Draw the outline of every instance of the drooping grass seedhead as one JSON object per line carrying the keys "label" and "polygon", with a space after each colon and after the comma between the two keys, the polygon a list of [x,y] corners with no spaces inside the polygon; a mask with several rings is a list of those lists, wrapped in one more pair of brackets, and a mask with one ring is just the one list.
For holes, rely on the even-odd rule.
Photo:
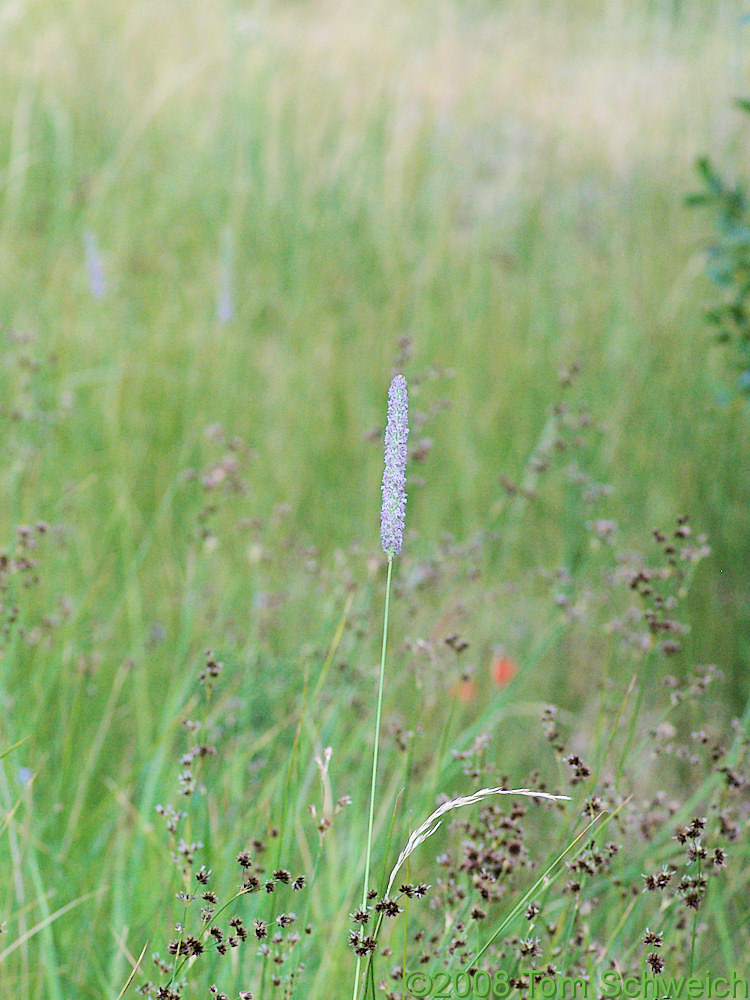
{"label": "drooping grass seedhead", "polygon": [[389,896],[399,870],[414,851],[438,830],[441,824],[441,817],[452,810],[476,803],[490,796],[505,795],[521,796],[552,801],[561,801],[570,799],[568,795],[557,795],[525,788],[517,789],[494,788],[483,788],[473,793],[448,800],[441,805],[411,834],[407,843],[398,858],[389,878],[385,894]]}
{"label": "drooping grass seedhead", "polygon": [[389,387],[387,421],[385,433],[385,463],[382,488],[381,535],[383,551],[390,559],[401,552],[405,517],[406,494],[405,489],[405,471],[407,455],[408,421],[408,399],[406,378],[402,375],[395,375]]}

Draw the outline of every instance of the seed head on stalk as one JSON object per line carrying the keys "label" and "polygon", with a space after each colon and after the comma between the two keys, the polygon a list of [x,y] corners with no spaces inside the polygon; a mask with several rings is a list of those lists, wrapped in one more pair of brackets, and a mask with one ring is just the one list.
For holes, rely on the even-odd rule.
{"label": "seed head on stalk", "polygon": [[389,388],[387,418],[384,447],[385,461],[382,489],[381,532],[382,547],[389,560],[401,552],[405,517],[406,494],[405,489],[405,471],[407,455],[408,421],[408,404],[407,385],[405,377],[399,374],[394,377]]}
{"label": "seed head on stalk", "polygon": [[[385,465],[382,486],[381,537],[383,550],[388,558],[382,646],[377,700],[370,793],[369,813],[362,899],[361,906],[357,913],[367,915],[369,886],[372,855],[372,845],[384,683],[386,650],[393,557],[401,552],[403,537],[406,498],[405,487],[405,469],[407,457],[408,417],[407,383],[405,377],[399,374],[394,377],[389,388],[384,454]],[[359,1000],[361,961],[366,952],[357,948],[361,942],[360,931],[353,931],[350,941],[356,945],[357,956],[352,1000]]]}

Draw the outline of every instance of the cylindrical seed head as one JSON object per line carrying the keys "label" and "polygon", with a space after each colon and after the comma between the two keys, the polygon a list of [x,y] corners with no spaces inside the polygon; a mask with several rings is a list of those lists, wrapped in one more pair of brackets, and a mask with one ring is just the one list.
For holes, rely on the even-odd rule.
{"label": "cylindrical seed head", "polygon": [[405,517],[406,494],[405,489],[405,471],[407,455],[408,421],[408,399],[406,378],[402,375],[396,375],[391,382],[388,397],[387,423],[385,433],[385,463],[382,488],[381,537],[383,550],[389,559],[401,552]]}

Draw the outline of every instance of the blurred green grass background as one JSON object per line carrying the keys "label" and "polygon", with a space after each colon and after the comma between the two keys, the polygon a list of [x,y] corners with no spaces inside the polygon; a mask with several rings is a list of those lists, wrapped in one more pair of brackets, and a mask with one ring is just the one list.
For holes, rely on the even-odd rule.
{"label": "blurred green grass background", "polygon": [[[378,546],[381,439],[386,390],[402,337],[411,341],[406,377],[448,369],[453,377],[414,377],[412,404],[425,412],[449,399],[425,431],[434,443],[408,501],[411,552],[426,558],[447,531],[459,542],[496,523],[503,475],[519,480],[548,418],[560,367],[582,359],[581,395],[602,430],[587,472],[614,487],[609,509],[627,543],[638,547],[651,529],[686,511],[715,551],[691,592],[691,656],[718,662],[728,675],[728,711],[745,702],[750,618],[750,417],[701,318],[709,290],[703,266],[710,221],[683,205],[702,153],[741,177],[746,171],[749,133],[730,101],[748,92],[749,25],[741,2],[613,2],[290,2],[7,0],[0,10],[0,486],[2,535],[12,547],[15,525],[44,519],[54,528],[40,559],[40,586],[21,603],[29,629],[64,597],[71,612],[51,637],[30,645],[14,639],[3,649],[4,746],[31,733],[28,761],[39,775],[12,863],[21,875],[8,891],[7,912],[31,906],[30,925],[73,897],[105,883],[103,860],[132,881],[98,900],[87,955],[105,944],[96,974],[76,968],[69,949],[82,928],[75,911],[44,937],[48,971],[40,978],[29,955],[0,988],[0,996],[63,996],[70,981],[81,998],[112,987],[127,967],[107,928],[144,925],[150,906],[131,885],[143,868],[167,746],[202,648],[217,644],[244,650],[254,733],[274,715],[273,694],[294,688],[300,649],[326,646],[342,613],[344,566],[361,581]],[[237,439],[247,491],[210,516],[222,528],[200,541],[201,476],[222,452],[204,431],[213,424]],[[531,567],[565,565],[577,543],[562,501],[514,546],[502,578],[523,580]],[[104,781],[145,790],[126,830],[100,788]],[[555,674],[556,691],[582,691],[596,663],[571,653]],[[501,641],[525,617],[511,597],[481,612]],[[102,298],[91,295],[85,257],[86,233],[96,235],[107,286]],[[217,297],[228,281],[234,306],[229,322],[217,316]],[[306,584],[303,542],[328,588]],[[44,892],[54,870],[69,886],[51,902]],[[524,691],[544,698],[546,678],[528,675]],[[253,519],[270,524],[268,540],[252,542]],[[283,613],[274,618],[273,594],[284,594]],[[532,609],[527,633],[549,612]]]}

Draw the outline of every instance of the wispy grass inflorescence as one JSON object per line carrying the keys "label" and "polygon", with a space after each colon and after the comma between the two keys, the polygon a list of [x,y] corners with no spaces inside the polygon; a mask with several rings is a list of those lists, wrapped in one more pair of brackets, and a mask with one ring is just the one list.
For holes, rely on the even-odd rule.
{"label": "wispy grass inflorescence", "polygon": [[383,551],[390,559],[401,552],[404,528],[406,499],[405,484],[405,472],[407,456],[408,421],[408,400],[406,377],[399,374],[394,377],[389,388],[387,422],[385,433],[385,464],[382,488],[381,535]]}
{"label": "wispy grass inflorescence", "polygon": [[452,810],[476,803],[490,796],[503,795],[522,796],[551,801],[560,801],[569,800],[570,796],[553,794],[526,788],[507,789],[498,787],[483,788],[473,793],[448,800],[441,805],[416,829],[411,834],[406,845],[399,856],[389,878],[384,896],[389,896],[396,877],[402,866],[416,849],[437,831],[441,824],[441,817]]}

